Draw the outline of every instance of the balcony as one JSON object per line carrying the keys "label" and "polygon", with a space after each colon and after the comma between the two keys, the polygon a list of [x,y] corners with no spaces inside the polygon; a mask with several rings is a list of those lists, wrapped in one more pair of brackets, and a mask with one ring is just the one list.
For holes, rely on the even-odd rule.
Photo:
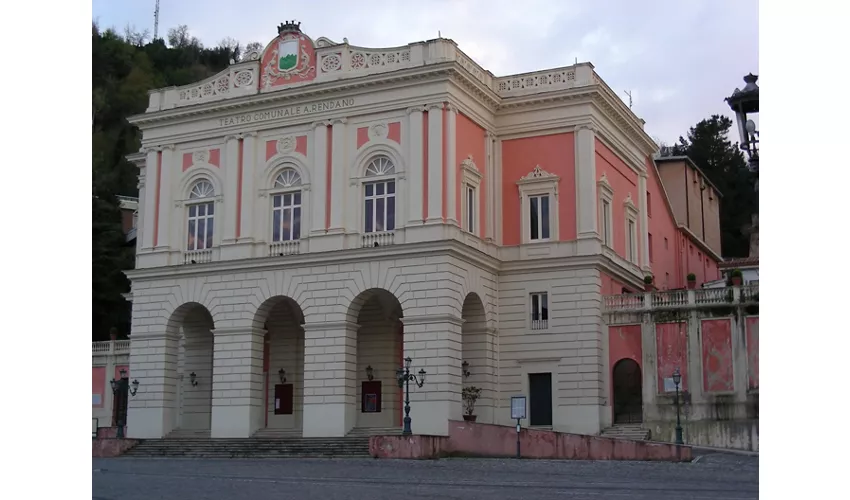
{"label": "balcony", "polygon": [[370,247],[394,245],[395,231],[387,231],[385,232],[380,232],[366,233],[361,235],[361,245],[363,248]]}
{"label": "balcony", "polygon": [[750,284],[745,286],[735,287],[697,289],[693,290],[677,290],[603,296],[603,311],[608,313],[627,312],[636,312],[656,310],[667,310],[705,308],[709,308],[721,306],[742,306],[759,305],[758,284]]}
{"label": "balcony", "polygon": [[183,264],[196,264],[207,263],[212,262],[213,258],[213,249],[209,248],[208,249],[189,251],[183,252]]}
{"label": "balcony", "polygon": [[275,242],[269,245],[269,256],[277,256],[296,255],[300,253],[300,240],[292,240],[288,241]]}
{"label": "balcony", "polygon": [[123,340],[92,342],[92,356],[104,356],[113,355],[130,354],[130,339],[125,339]]}

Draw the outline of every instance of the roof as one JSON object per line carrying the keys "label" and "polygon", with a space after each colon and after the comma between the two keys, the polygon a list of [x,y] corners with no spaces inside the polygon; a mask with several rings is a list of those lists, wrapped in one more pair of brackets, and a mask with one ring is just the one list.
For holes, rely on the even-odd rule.
{"label": "roof", "polygon": [[656,163],[674,161],[682,161],[688,164],[700,174],[704,178],[705,182],[713,188],[720,197],[724,197],[722,193],[719,189],[691,159],[685,155],[672,155],[670,156],[658,156],[654,159]]}
{"label": "roof", "polygon": [[746,267],[758,267],[759,263],[758,257],[746,257],[742,258],[737,258],[729,259],[722,261],[718,263],[718,268],[721,269],[737,268]]}

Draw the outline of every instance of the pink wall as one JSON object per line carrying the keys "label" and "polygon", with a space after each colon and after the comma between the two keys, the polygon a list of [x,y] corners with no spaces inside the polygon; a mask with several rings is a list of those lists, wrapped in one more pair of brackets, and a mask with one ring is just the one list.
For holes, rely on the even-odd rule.
{"label": "pink wall", "polygon": [[92,367],[92,395],[99,394],[100,396],[100,404],[92,404],[93,407],[101,408],[104,406],[105,398],[105,394],[106,376],[105,367]]}
{"label": "pink wall", "polygon": [[747,316],[746,321],[747,362],[748,370],[748,388],[753,389],[758,389],[759,385],[759,316]]}
{"label": "pink wall", "polygon": [[674,216],[668,205],[659,175],[651,159],[646,158],[648,203],[651,203],[651,214],[648,218],[648,230],[652,237],[652,259],[650,263],[651,271],[655,279],[654,285],[661,290],[685,287],[685,280],[681,270],[681,262],[678,247],[679,232],[676,225]]}
{"label": "pink wall", "polygon": [[601,293],[604,295],[618,295],[623,293],[623,289],[624,287],[633,292],[642,291],[640,290],[635,290],[633,286],[628,286],[604,272],[600,272],[602,287]]}
{"label": "pink wall", "polygon": [[[487,182],[485,142],[486,137],[484,129],[464,115],[459,113],[456,122],[456,152],[455,165],[459,165],[471,155],[479,173],[482,175],[481,184],[478,190],[479,202],[478,212],[479,216],[479,227],[476,232],[483,238],[486,233],[486,201],[489,194],[486,190]],[[461,220],[463,211],[462,178],[462,172],[458,166],[456,184],[456,219],[461,222],[461,228],[466,222]]]}
{"label": "pink wall", "polygon": [[[392,122],[387,125],[387,139],[395,142],[401,145],[401,139],[400,122]],[[358,127],[356,134],[356,145],[358,150],[370,141],[368,132],[369,127]]]}
{"label": "pink wall", "polygon": [[678,322],[674,323],[656,323],[657,374],[658,393],[664,393],[664,379],[672,376],[674,370],[678,367],[682,376],[680,390],[684,391],[688,389],[688,370],[687,355],[688,351],[687,340],[687,322]]}
{"label": "pink wall", "polygon": [[[613,233],[613,248],[616,253],[625,259],[627,255],[626,250],[626,215],[624,203],[630,193],[634,205],[639,207],[638,174],[632,170],[612,151],[597,138],[595,142],[597,179],[605,174],[614,192],[612,205]],[[642,231],[639,216],[637,226],[637,234],[641,235]],[[637,246],[638,260],[642,252],[640,243],[638,241]]]}
{"label": "pink wall", "polygon": [[618,361],[625,359],[632,359],[637,363],[641,370],[641,374],[643,374],[641,324],[631,325],[609,326],[609,365],[608,370],[611,375],[609,384],[609,388],[612,400],[614,396],[613,375],[614,368]]}
{"label": "pink wall", "polygon": [[[306,135],[296,136],[295,152],[307,156],[307,151],[308,139]],[[277,140],[268,140],[266,143],[265,160],[268,161],[274,156],[278,154],[277,149]]]}
{"label": "pink wall", "polygon": [[701,324],[703,383],[703,389],[707,392],[725,392],[734,390],[731,330],[731,321],[727,318],[722,319],[702,320]]}
{"label": "pink wall", "polygon": [[[278,48],[278,42],[281,40],[295,39],[298,41],[300,50],[298,63],[295,69],[288,74],[288,78],[281,77],[271,78],[271,87],[273,88],[311,81],[316,78],[316,60],[315,51],[313,43],[306,35],[295,33],[285,33],[283,36],[275,37],[266,48],[261,58],[260,68],[265,68],[270,65],[272,68],[277,69],[277,61],[273,60]],[[257,86],[263,78],[255,78]]]}
{"label": "pink wall", "polygon": [[574,133],[566,133],[502,141],[502,166],[503,242],[504,246],[519,245],[521,241],[521,215],[517,182],[521,178],[533,170],[536,164],[548,172],[560,176],[559,193],[559,235],[561,241],[576,240],[575,167],[575,154]]}

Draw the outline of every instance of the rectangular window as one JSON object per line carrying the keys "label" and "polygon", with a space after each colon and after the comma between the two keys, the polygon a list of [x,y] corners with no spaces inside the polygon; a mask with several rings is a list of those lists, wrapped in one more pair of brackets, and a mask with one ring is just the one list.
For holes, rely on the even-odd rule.
{"label": "rectangular window", "polygon": [[390,231],[395,230],[395,181],[383,181],[365,184],[364,221],[364,232],[368,233]]}
{"label": "rectangular window", "polygon": [[651,218],[652,216],[652,209],[651,196],[648,190],[646,194],[647,216]]}
{"label": "rectangular window", "polygon": [[611,216],[611,206],[609,200],[602,200],[602,236],[604,246],[612,247]]}
{"label": "rectangular window", "polygon": [[300,239],[301,213],[301,192],[275,194],[272,198],[273,206],[273,216],[272,241],[276,242],[291,241]]}
{"label": "rectangular window", "polygon": [[667,250],[668,250],[668,244],[669,246],[668,240],[665,236],[664,241],[664,249]]}
{"label": "rectangular window", "polygon": [[188,207],[188,232],[187,251],[194,251],[207,249],[213,247],[214,221],[214,202],[194,204]]}
{"label": "rectangular window", "polygon": [[475,194],[475,188],[471,186],[466,186],[466,214],[467,218],[466,225],[467,230],[471,233],[475,233],[475,213],[476,215],[475,202],[476,197]]}
{"label": "rectangular window", "polygon": [[544,292],[531,293],[531,329],[533,330],[548,329],[548,294]]}
{"label": "rectangular window", "polygon": [[635,264],[637,260],[636,231],[636,223],[632,220],[628,220],[627,241],[627,260]]}
{"label": "rectangular window", "polygon": [[548,240],[550,237],[550,218],[549,195],[538,195],[536,196],[529,196],[529,208],[530,218],[529,222],[530,232],[530,241]]}
{"label": "rectangular window", "polygon": [[653,252],[653,240],[652,235],[650,232],[648,235],[648,253],[649,261],[652,262],[654,261]]}

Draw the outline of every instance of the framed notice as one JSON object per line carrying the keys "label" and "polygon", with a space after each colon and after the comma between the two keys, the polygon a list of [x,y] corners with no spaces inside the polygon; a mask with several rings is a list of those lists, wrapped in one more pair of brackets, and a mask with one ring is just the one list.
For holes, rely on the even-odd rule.
{"label": "framed notice", "polygon": [[672,377],[668,377],[663,379],[664,383],[664,392],[667,393],[671,393],[676,391],[676,386]]}
{"label": "framed notice", "polygon": [[361,387],[361,413],[377,413],[381,412],[381,401],[382,385],[380,381],[363,381]]}
{"label": "framed notice", "polygon": [[101,406],[102,404],[102,395],[100,394],[92,394],[92,405],[95,406]]}
{"label": "framed notice", "polygon": [[515,396],[511,398],[511,419],[516,420],[526,419],[526,396]]}

